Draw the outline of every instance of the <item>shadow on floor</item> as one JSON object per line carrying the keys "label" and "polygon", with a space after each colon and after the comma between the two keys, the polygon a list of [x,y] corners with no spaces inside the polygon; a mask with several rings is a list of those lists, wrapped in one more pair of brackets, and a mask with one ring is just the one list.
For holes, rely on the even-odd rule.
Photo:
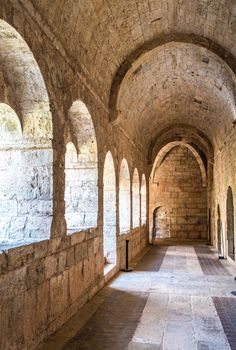
{"label": "shadow on floor", "polygon": [[112,350],[125,350],[131,341],[147,301],[149,293],[130,293],[114,290],[105,300],[100,306],[89,321],[63,348],[63,350]]}

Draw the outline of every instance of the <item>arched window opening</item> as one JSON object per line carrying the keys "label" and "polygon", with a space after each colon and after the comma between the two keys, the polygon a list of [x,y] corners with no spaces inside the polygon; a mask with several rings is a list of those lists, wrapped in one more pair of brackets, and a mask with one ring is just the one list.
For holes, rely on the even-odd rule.
{"label": "arched window opening", "polygon": [[124,233],[130,230],[131,212],[130,188],[130,175],[128,166],[127,161],[123,159],[121,164],[120,171],[119,192],[119,205],[120,227],[120,233]]}
{"label": "arched window opening", "polygon": [[103,197],[103,230],[104,234],[103,237],[104,259],[104,263],[116,264],[116,180],[114,164],[111,152],[108,152],[105,159],[103,179],[103,188],[104,192]]}
{"label": "arched window opening", "polygon": [[235,253],[234,234],[234,212],[233,195],[231,187],[229,187],[227,193],[227,232],[228,252],[228,256],[234,260],[235,260]]}
{"label": "arched window opening", "polygon": [[52,218],[52,169],[53,157],[51,140],[52,136],[52,121],[48,96],[44,81],[36,61],[32,53],[24,40],[17,31],[4,21],[0,20],[0,127],[0,239],[1,249],[6,249],[10,247],[29,243],[35,241],[49,238]]}
{"label": "arched window opening", "polygon": [[70,142],[66,145],[65,166],[65,214],[67,225],[68,232],[72,233],[76,231],[78,227],[78,201],[79,203],[78,193],[77,188],[78,190],[78,158],[77,151],[74,144]]}
{"label": "arched window opening", "polygon": [[[73,187],[74,194],[72,202],[67,208],[66,215],[68,230],[69,234],[74,232],[96,227],[97,225],[98,201],[98,172],[97,149],[97,145],[95,131],[91,116],[85,104],[81,101],[77,100],[72,105],[69,111],[68,134],[69,138],[74,141],[74,146],[77,151],[77,161],[72,163],[73,172],[70,165],[70,171],[72,175],[67,177],[65,189],[65,199],[68,198],[69,192]],[[75,150],[71,153],[75,154]],[[70,179],[72,182],[70,185]]]}
{"label": "arched window opening", "polygon": [[218,253],[220,258],[224,257],[223,256],[223,231],[221,217],[220,211],[220,207],[218,204],[217,209],[217,239]]}
{"label": "arched window opening", "polygon": [[5,80],[1,85],[0,94],[2,101],[10,105],[16,112],[20,119],[23,126],[23,132],[26,142],[30,140],[36,144],[40,141],[47,144],[52,136],[52,121],[47,90],[40,70],[31,50],[18,32],[11,26],[3,20],[0,19],[0,44],[1,80]]}
{"label": "arched window opening", "polygon": [[132,185],[132,220],[133,228],[139,227],[140,225],[140,188],[138,171],[136,168],[134,171]]}
{"label": "arched window opening", "polygon": [[141,224],[144,225],[146,224],[147,214],[146,210],[147,206],[147,196],[146,183],[146,179],[144,174],[142,175],[141,190]]}

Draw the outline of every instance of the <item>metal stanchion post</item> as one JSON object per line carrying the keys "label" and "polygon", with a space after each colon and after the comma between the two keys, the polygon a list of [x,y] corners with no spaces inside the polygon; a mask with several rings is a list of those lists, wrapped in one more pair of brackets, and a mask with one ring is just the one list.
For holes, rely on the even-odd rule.
{"label": "metal stanchion post", "polygon": [[133,269],[132,268],[128,266],[129,262],[129,240],[126,240],[126,265],[125,269],[123,269],[120,271],[127,272],[131,272]]}

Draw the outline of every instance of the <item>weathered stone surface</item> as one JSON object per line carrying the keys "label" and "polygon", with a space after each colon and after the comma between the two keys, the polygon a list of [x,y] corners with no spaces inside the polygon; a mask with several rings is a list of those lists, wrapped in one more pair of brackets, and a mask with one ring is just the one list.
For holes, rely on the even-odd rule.
{"label": "weathered stone surface", "polygon": [[68,271],[64,271],[64,272],[55,277],[53,277],[50,281],[50,313],[49,315],[51,319],[54,319],[59,315],[67,308],[68,304]]}
{"label": "weathered stone surface", "polygon": [[200,239],[207,238],[207,189],[203,185],[203,181],[199,166],[195,157],[190,150],[183,145],[177,146],[168,151],[161,163],[155,170],[152,181],[150,185],[150,210],[149,214],[150,220],[150,228],[154,238],[163,238],[168,237],[184,239]]}
{"label": "weathered stone surface", "polygon": [[83,277],[82,262],[80,262],[80,263],[76,265],[69,269],[69,291],[70,301],[72,304],[77,301],[79,297],[82,293],[84,287],[83,284]]}
{"label": "weathered stone surface", "polygon": [[58,257],[57,255],[53,255],[45,258],[45,277],[46,279],[50,279],[52,277],[57,273],[58,269]]}
{"label": "weathered stone surface", "polygon": [[48,282],[44,282],[44,283],[38,286],[36,290],[36,306],[35,325],[36,337],[43,333],[47,328],[47,324],[49,315],[50,305],[49,295],[50,287],[50,283]]}
{"label": "weathered stone surface", "polygon": [[[211,240],[215,245],[221,241],[222,255],[234,257],[228,250],[229,216],[226,203],[227,190],[231,186],[233,197],[236,191],[235,132],[235,89],[236,53],[235,38],[236,8],[233,1],[184,1],[170,0],[166,2],[146,0],[134,1],[72,1],[0,0],[0,241],[0,282],[0,343],[3,350],[33,348],[59,327],[121,268],[125,266],[125,241],[129,238],[129,260],[133,259],[146,245],[148,241],[146,219],[153,223],[153,203],[147,202],[152,195],[164,198],[173,208],[170,224],[176,237],[206,237],[206,220],[211,229]],[[205,169],[206,194],[200,192],[200,170],[191,162],[184,164],[185,159],[179,160],[180,171],[172,169],[177,177],[184,179],[183,173],[198,173],[198,179],[192,183],[184,183],[185,189],[175,185],[176,192],[149,186],[148,181],[157,153],[167,144],[176,141],[190,144],[199,155]],[[110,153],[113,164],[112,194],[108,191],[104,180],[106,155]],[[68,174],[66,151],[69,142],[74,143],[77,159],[71,167],[76,176]],[[104,262],[117,263],[114,268],[104,277]],[[167,172],[164,168],[161,180],[166,180]],[[216,234],[219,221],[221,226],[220,235]],[[199,346],[204,347],[204,340],[200,340]],[[36,289],[36,316],[34,310]],[[217,205],[221,214],[217,218]],[[148,186],[144,186],[144,176]]]}

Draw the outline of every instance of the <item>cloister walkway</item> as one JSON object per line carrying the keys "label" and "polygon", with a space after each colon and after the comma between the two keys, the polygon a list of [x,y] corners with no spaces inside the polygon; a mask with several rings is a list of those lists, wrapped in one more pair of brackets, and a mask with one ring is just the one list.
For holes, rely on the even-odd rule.
{"label": "cloister walkway", "polygon": [[114,279],[99,293],[71,320],[46,343],[42,349],[73,350],[126,350],[221,350],[236,349],[236,298],[230,293],[236,289],[234,278],[236,271],[233,263],[223,260],[219,260],[215,251],[204,243],[194,242],[196,243],[165,241],[147,249],[145,253],[137,263],[132,273],[121,273]]}

